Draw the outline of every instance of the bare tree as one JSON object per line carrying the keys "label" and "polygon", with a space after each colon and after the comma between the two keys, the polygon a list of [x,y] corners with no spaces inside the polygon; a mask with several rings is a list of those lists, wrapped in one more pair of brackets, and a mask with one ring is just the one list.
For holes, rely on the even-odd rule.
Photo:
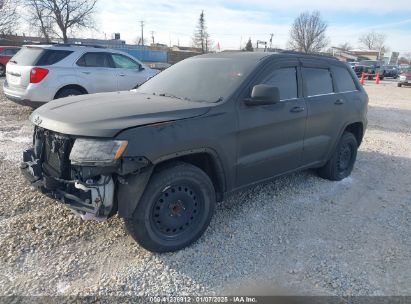
{"label": "bare tree", "polygon": [[365,47],[370,50],[377,50],[386,49],[385,44],[384,46],[386,39],[386,35],[382,33],[374,32],[376,31],[371,31],[360,36],[359,38],[359,42]]}
{"label": "bare tree", "polygon": [[344,51],[348,51],[353,48],[352,47],[350,44],[351,43],[346,42],[341,44],[338,46],[338,47]]}
{"label": "bare tree", "polygon": [[31,21],[38,25],[43,35],[47,38],[49,37],[49,33],[51,32],[62,38],[66,44],[68,41],[68,31],[80,28],[89,28],[93,26],[93,17],[97,0],[25,0],[27,6],[31,8],[31,14],[32,12]]}
{"label": "bare tree", "polygon": [[315,11],[311,13],[307,12],[301,13],[295,20],[291,28],[290,33],[289,47],[294,50],[301,51],[307,53],[314,52],[318,52],[325,48],[328,44],[328,39],[326,36],[327,25],[321,18],[319,11]]}
{"label": "bare tree", "polygon": [[0,0],[0,33],[2,34],[9,33],[17,26],[18,22],[18,14],[17,10],[18,2],[17,0]]}
{"label": "bare tree", "polygon": [[199,48],[201,48],[202,52],[202,53],[206,53],[210,50],[212,45],[212,41],[208,32],[205,20],[204,11],[202,11],[200,15],[200,16],[196,30],[193,37],[193,46]]}
{"label": "bare tree", "polygon": [[50,42],[50,35],[52,34],[53,30],[52,22],[51,18],[50,13],[43,4],[42,0],[26,0],[26,4],[29,8],[31,12],[29,19],[31,26],[38,29],[41,34],[46,40],[48,42]]}

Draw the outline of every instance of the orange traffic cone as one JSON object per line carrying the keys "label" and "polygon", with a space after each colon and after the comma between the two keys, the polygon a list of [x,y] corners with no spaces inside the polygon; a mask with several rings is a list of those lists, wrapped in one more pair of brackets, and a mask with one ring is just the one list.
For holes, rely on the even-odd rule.
{"label": "orange traffic cone", "polygon": [[364,85],[365,81],[365,74],[366,73],[362,72],[361,79],[360,81],[361,85]]}
{"label": "orange traffic cone", "polygon": [[380,77],[379,72],[377,72],[375,84],[376,82],[377,86],[380,82]]}

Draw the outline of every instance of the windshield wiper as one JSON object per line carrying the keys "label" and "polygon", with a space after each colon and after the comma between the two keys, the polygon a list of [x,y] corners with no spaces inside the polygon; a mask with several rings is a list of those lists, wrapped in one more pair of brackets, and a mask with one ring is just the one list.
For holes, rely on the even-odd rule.
{"label": "windshield wiper", "polygon": [[189,101],[192,100],[186,97],[182,98],[184,97],[180,97],[172,94],[165,93],[162,93],[158,95],[160,96],[167,97],[183,100]]}

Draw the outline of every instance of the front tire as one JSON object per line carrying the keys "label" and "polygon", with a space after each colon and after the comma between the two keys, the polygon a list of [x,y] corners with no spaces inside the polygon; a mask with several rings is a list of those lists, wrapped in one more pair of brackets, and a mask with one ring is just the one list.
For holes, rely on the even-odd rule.
{"label": "front tire", "polygon": [[142,247],[150,251],[159,253],[177,251],[195,242],[204,232],[210,223],[215,207],[215,191],[212,183],[207,174],[197,167],[183,162],[177,162],[153,174],[131,218],[124,220],[126,230]]}
{"label": "front tire", "polygon": [[6,74],[6,67],[4,65],[0,64],[0,77],[4,77]]}
{"label": "front tire", "polygon": [[401,83],[397,83],[397,87],[402,87],[402,84]]}
{"label": "front tire", "polygon": [[318,171],[319,176],[323,178],[335,181],[339,181],[347,177],[351,174],[354,164],[356,160],[358,145],[357,141],[355,137],[352,133],[348,132],[344,132],[338,144],[329,161],[321,168]]}

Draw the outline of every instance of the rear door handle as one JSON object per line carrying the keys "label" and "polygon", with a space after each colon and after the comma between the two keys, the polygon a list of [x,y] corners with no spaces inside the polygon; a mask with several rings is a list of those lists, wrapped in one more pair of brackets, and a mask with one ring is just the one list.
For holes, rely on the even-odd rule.
{"label": "rear door handle", "polygon": [[295,106],[297,107],[294,107],[289,111],[293,113],[298,113],[303,111],[306,109],[303,107]]}
{"label": "rear door handle", "polygon": [[344,100],[343,99],[339,99],[335,101],[336,106],[337,105],[341,105],[344,104]]}
{"label": "rear door handle", "polygon": [[119,74],[119,76],[124,77],[126,75],[122,73],[123,74]]}
{"label": "rear door handle", "polygon": [[82,73],[87,75],[91,74],[91,72],[85,71],[82,72]]}

